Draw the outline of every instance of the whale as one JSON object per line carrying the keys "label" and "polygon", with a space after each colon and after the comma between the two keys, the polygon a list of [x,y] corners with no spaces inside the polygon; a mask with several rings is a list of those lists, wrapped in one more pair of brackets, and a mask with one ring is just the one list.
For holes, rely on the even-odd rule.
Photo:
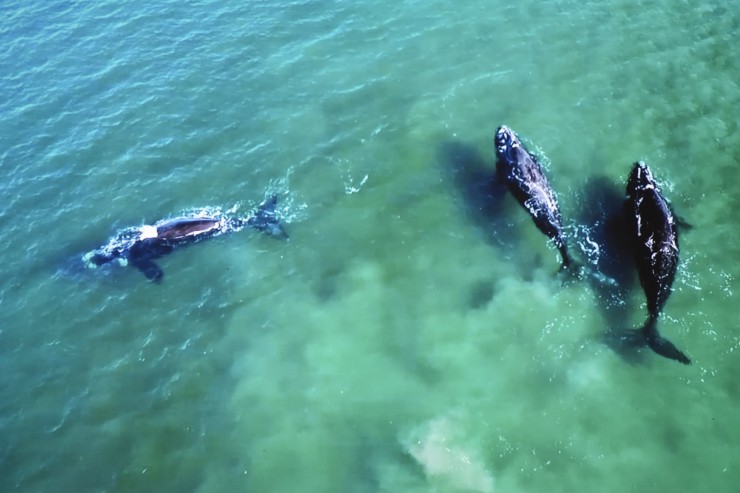
{"label": "whale", "polygon": [[160,282],[165,274],[155,260],[181,247],[226,234],[236,232],[248,227],[279,239],[287,239],[288,235],[278,218],[276,212],[277,196],[273,195],[258,205],[255,212],[245,217],[240,217],[224,213],[217,209],[204,209],[193,211],[185,215],[161,220],[151,225],[125,228],[109,239],[106,244],[83,255],[82,260],[86,267],[94,269],[114,261],[123,266],[132,266],[144,274],[149,281]]}
{"label": "whale", "polygon": [[633,164],[628,180],[626,189],[625,210],[638,276],[647,301],[648,318],[643,326],[636,331],[631,329],[622,335],[623,340],[636,345],[646,345],[659,355],[672,359],[684,364],[691,364],[690,359],[668,340],[660,336],[657,327],[658,319],[671,294],[679,260],[679,243],[678,226],[680,221],[675,215],[648,165],[642,160]]}
{"label": "whale", "polygon": [[529,152],[514,131],[502,124],[497,130],[494,139],[496,158],[496,171],[497,179],[503,182],[520,205],[529,213],[537,228],[551,240],[559,251],[562,263],[561,270],[567,269],[576,264],[569,253],[563,228],[560,210],[556,195],[549,183],[541,165],[533,154]]}

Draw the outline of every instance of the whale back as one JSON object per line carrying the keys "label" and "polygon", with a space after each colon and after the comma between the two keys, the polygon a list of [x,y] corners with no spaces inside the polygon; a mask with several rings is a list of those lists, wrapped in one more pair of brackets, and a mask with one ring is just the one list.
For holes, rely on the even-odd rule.
{"label": "whale back", "polygon": [[648,166],[643,162],[636,162],[628,181],[627,194],[627,201],[630,212],[632,227],[632,234],[639,277],[647,298],[649,314],[656,317],[669,298],[679,259],[679,250],[678,231],[674,215],[669,204],[663,195]]}
{"label": "whale back", "polygon": [[568,252],[565,236],[563,230],[560,210],[556,195],[549,183],[540,164],[533,154],[529,152],[514,132],[506,126],[501,126],[497,130],[494,140],[496,152],[496,173],[503,181],[516,200],[529,213],[538,229],[554,242],[561,254],[563,268],[568,267],[572,260]]}
{"label": "whale back", "polygon": [[221,229],[222,223],[219,219],[213,218],[192,218],[182,217],[172,219],[156,225],[157,235],[158,239],[173,241],[216,233]]}

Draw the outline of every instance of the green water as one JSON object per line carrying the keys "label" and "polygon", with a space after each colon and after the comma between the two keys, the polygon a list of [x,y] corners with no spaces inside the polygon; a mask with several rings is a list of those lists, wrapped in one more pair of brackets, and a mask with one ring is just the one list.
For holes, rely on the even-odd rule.
{"label": "green water", "polygon": [[[7,2],[0,6],[0,188],[0,254],[4,261],[0,298],[0,491],[45,492],[540,492],[734,492],[740,480],[737,371],[740,340],[736,300],[740,243],[737,228],[740,88],[739,13],[736,2],[422,2],[262,1],[228,5],[212,2],[129,2]],[[492,135],[503,122],[518,131],[546,160],[576,256],[586,263],[602,258],[586,250],[604,222],[598,206],[622,195],[632,161],[647,161],[679,215],[694,226],[681,235],[681,264],[659,330],[694,361],[685,367],[646,351],[621,353],[602,343],[606,329],[640,327],[646,315],[644,296],[633,272],[613,291],[585,281],[563,284],[556,275],[559,255],[511,197],[493,198],[487,186],[494,165]],[[149,223],[198,205],[250,208],[274,191],[291,238],[284,243],[247,231],[195,245],[159,260],[165,281],[154,285],[132,268],[84,272],[77,261],[121,228]]]}

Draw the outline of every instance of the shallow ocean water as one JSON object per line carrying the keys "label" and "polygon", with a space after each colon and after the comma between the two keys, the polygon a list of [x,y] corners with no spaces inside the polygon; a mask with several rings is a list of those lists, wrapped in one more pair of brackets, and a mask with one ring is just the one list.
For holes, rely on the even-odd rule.
{"label": "shallow ocean water", "polygon": [[[738,135],[740,11],[717,1],[638,4],[625,1],[451,2],[260,1],[227,6],[219,2],[7,2],[0,7],[0,189],[0,254],[4,260],[0,318],[0,491],[387,492],[734,491],[740,478],[737,375],[740,332],[734,301],[738,290]],[[647,160],[677,212],[694,227],[682,233],[680,271],[658,328],[694,361],[687,367],[645,351],[620,352],[603,343],[609,328],[640,327],[647,310],[635,273],[606,262],[620,242],[602,243],[607,214],[619,205],[632,161]],[[291,239],[284,243],[247,230],[182,249],[158,261],[166,275],[159,286],[131,268],[84,271],[79,258],[123,227],[141,225],[200,206],[249,209],[274,192]],[[495,194],[491,183],[494,129],[504,122],[519,132],[547,164],[577,257],[619,277],[619,289],[583,281],[562,284],[557,253],[512,198]]]}

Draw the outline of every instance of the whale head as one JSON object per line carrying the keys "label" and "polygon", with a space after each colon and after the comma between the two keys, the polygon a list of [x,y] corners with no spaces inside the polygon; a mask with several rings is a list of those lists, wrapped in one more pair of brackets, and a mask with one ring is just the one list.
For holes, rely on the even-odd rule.
{"label": "whale head", "polygon": [[659,188],[648,165],[643,161],[639,161],[634,163],[633,167],[628,179],[627,190],[628,196],[643,191],[651,189],[659,190]]}
{"label": "whale head", "polygon": [[509,162],[513,162],[517,160],[517,155],[521,152],[526,152],[523,148],[521,142],[513,130],[503,124],[497,130],[494,139],[494,143],[496,151],[496,155],[499,160],[503,160]]}
{"label": "whale head", "polygon": [[514,132],[510,128],[505,125],[501,125],[503,126],[499,126],[496,132],[494,141],[497,148],[508,146],[514,142],[518,140]]}
{"label": "whale head", "polygon": [[104,249],[94,250],[83,256],[83,261],[88,268],[96,268],[106,264],[117,259],[119,260],[124,260],[123,251],[118,248],[109,249],[103,248]]}
{"label": "whale head", "polygon": [[96,268],[111,262],[117,260],[119,264],[124,265],[128,264],[128,252],[133,245],[141,239],[141,232],[139,228],[128,228],[120,232],[115,236],[109,239],[108,243],[101,247],[91,251],[84,255],[82,259],[85,265],[89,268]]}

